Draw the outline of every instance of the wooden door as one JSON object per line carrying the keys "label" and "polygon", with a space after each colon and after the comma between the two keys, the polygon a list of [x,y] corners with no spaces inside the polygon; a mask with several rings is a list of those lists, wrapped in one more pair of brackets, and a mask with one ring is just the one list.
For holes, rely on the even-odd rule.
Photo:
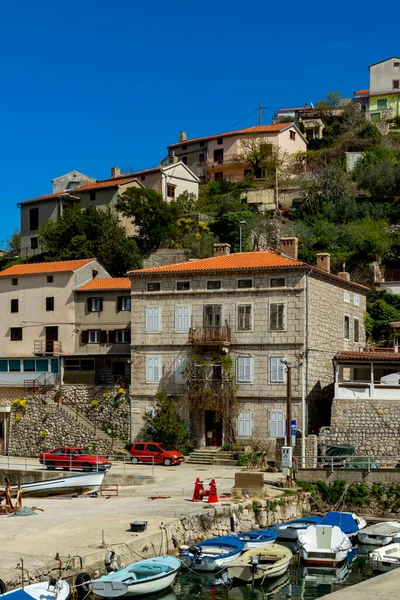
{"label": "wooden door", "polygon": [[218,417],[216,411],[207,410],[205,413],[205,434],[206,446],[222,446],[222,419]]}
{"label": "wooden door", "polygon": [[52,353],[54,350],[54,342],[59,340],[58,339],[58,327],[56,326],[48,326],[45,328],[46,342],[45,347],[46,345],[45,351],[48,353]]}

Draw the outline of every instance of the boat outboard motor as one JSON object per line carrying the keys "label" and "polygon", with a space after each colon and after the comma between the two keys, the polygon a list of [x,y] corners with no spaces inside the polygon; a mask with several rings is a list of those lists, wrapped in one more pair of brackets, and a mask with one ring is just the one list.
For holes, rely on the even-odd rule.
{"label": "boat outboard motor", "polygon": [[202,553],[202,550],[200,546],[194,545],[190,547],[189,548],[188,550],[193,556],[195,564],[200,562],[200,557]]}
{"label": "boat outboard motor", "polygon": [[106,572],[109,573],[114,572],[118,570],[117,559],[114,551],[107,551],[105,558],[105,563]]}

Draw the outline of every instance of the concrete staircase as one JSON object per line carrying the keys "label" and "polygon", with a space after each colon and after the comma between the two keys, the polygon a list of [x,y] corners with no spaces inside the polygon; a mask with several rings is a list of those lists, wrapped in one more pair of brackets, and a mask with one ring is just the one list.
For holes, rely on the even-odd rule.
{"label": "concrete staircase", "polygon": [[238,464],[238,461],[234,458],[237,454],[236,452],[219,450],[218,448],[200,448],[191,453],[185,462],[189,464],[217,465],[234,466]]}

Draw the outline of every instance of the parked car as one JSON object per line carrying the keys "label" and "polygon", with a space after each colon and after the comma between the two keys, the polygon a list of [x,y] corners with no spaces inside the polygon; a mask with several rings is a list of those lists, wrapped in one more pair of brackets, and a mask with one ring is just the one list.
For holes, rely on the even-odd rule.
{"label": "parked car", "polygon": [[48,470],[53,470],[57,468],[62,468],[63,470],[80,469],[84,471],[105,471],[111,467],[111,463],[109,459],[104,457],[86,454],[82,449],[75,447],[61,446],[49,452],[40,453],[39,459],[40,463],[44,465]]}
{"label": "parked car", "polygon": [[178,465],[185,459],[179,451],[172,449],[167,449],[167,447],[160,443],[154,442],[137,442],[132,445],[130,450],[131,458],[131,462],[135,464],[140,463],[152,463],[154,458],[154,464],[164,464],[165,466],[169,466],[173,464]]}

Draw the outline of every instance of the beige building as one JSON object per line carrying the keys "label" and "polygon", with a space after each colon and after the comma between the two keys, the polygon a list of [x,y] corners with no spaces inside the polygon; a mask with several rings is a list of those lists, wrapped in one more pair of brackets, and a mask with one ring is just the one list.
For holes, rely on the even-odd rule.
{"label": "beige building", "polygon": [[[129,274],[132,281],[132,396],[141,413],[136,415],[134,425],[136,433],[140,430],[143,415],[153,404],[156,391],[164,390],[173,395],[181,395],[185,388],[185,366],[190,357],[198,356],[210,363],[207,378],[214,380],[219,378],[218,357],[226,353],[232,358],[237,395],[241,408],[236,426],[238,438],[244,442],[252,437],[267,438],[282,437],[285,428],[286,376],[285,360],[292,365],[293,416],[300,425],[303,373],[310,431],[329,423],[333,384],[332,359],[338,350],[358,350],[366,343],[363,320],[367,288],[350,281],[347,272],[337,276],[330,273],[329,254],[318,255],[318,266],[311,266],[297,260],[297,240],[292,238],[281,239],[281,255],[270,251],[229,254],[229,244],[216,244],[216,257],[135,271]],[[221,445],[227,432],[212,411],[199,411],[189,416],[196,434],[203,445]]]}
{"label": "beige building", "polygon": [[[252,171],[249,163],[240,161],[240,158],[249,150],[248,145],[249,141],[256,145],[261,142],[268,142],[280,148],[284,156],[306,151],[307,147],[307,140],[294,123],[281,123],[269,125],[262,125],[202,138],[186,139],[186,133],[181,131],[179,142],[168,147],[169,161],[179,160],[185,164],[204,181],[227,179],[233,181],[239,181]],[[262,178],[268,177],[268,173],[261,173]]]}

